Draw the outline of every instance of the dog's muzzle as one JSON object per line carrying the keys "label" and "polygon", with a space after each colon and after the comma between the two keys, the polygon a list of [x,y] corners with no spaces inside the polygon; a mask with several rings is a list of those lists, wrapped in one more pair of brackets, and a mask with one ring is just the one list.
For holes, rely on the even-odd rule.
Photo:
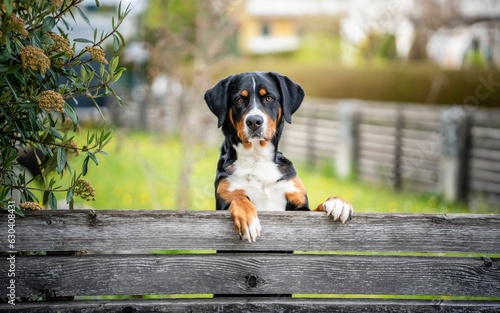
{"label": "dog's muzzle", "polygon": [[245,122],[247,129],[249,138],[261,138],[263,134],[264,124],[264,117],[260,115],[251,115],[246,118]]}

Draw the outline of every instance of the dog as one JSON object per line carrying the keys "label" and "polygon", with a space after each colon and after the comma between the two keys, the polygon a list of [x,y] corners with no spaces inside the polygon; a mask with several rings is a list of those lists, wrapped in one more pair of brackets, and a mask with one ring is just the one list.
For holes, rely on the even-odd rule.
{"label": "dog", "polygon": [[[212,113],[218,118],[218,124],[225,138],[222,145],[216,172],[215,187],[216,210],[230,210],[236,233],[243,239],[254,243],[262,231],[257,211],[310,211],[305,187],[299,178],[292,162],[277,149],[286,122],[291,123],[292,114],[299,108],[305,95],[303,88],[287,77],[275,72],[248,72],[229,76],[219,82],[205,93],[204,99]],[[353,206],[339,197],[330,197],[318,206],[314,211],[322,211],[343,223],[352,218]]]}

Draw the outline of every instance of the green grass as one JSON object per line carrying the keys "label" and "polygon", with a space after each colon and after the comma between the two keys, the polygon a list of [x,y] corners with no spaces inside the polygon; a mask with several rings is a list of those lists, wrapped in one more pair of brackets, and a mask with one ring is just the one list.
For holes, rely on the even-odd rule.
{"label": "green grass", "polygon": [[[97,209],[175,209],[178,182],[183,159],[181,143],[178,138],[140,132],[121,133],[115,130],[114,137],[106,148],[107,156],[99,155],[99,165],[97,166],[90,162],[89,171],[85,179],[91,182],[96,190],[96,201],[87,203],[78,198],[76,204],[84,204]],[[334,177],[332,168],[328,165],[311,168],[304,164],[296,163],[298,172],[308,191],[310,206],[314,208],[328,197],[337,195],[351,202],[357,212],[394,212],[417,213],[465,213],[469,211],[465,205],[445,203],[438,195],[422,195],[405,192],[392,192],[387,185],[353,181],[340,181]],[[210,210],[215,208],[213,180],[219,153],[219,147],[200,144],[194,147],[194,160],[191,181],[189,208],[196,210]],[[73,158],[71,162],[75,168],[80,166],[83,156]],[[494,208],[482,208],[479,213],[494,213]],[[293,155],[286,156],[293,161]],[[70,174],[64,180],[69,181]],[[78,136],[85,137],[84,132]],[[60,199],[64,198],[61,194]]]}
{"label": "green grass", "polygon": [[[84,203],[98,209],[174,209],[176,205],[176,194],[182,158],[180,142],[176,138],[149,134],[140,132],[134,132],[130,134],[120,134],[119,131],[115,131],[114,137],[105,150],[108,154],[107,156],[99,155],[99,165],[97,166],[90,162],[88,175],[83,179],[89,180],[96,190],[96,201]],[[191,205],[193,209],[206,210],[214,208],[213,193],[213,177],[217,160],[217,148],[198,145],[195,149],[194,154],[196,162],[193,167],[192,184],[192,201]],[[79,167],[82,159],[76,158],[70,161],[75,168]],[[82,200],[77,199],[76,204],[83,204]]]}

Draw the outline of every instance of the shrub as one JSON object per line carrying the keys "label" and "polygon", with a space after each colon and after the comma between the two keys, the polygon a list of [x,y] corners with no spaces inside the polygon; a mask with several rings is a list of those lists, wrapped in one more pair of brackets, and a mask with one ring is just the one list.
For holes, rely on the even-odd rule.
{"label": "shrub", "polygon": [[[91,100],[97,110],[101,112],[95,98],[113,95],[120,104],[121,100],[110,86],[119,79],[124,68],[118,68],[118,57],[114,57],[108,62],[103,45],[110,38],[115,54],[125,42],[117,29],[129,12],[129,6],[124,10],[119,6],[116,20],[112,19],[112,31],[105,32],[94,31],[94,38],[76,38],[71,45],[68,35],[70,28],[68,18],[75,20],[74,14],[80,14],[83,20],[91,27],[89,19],[78,6],[84,0],[3,0],[0,5],[0,185],[1,208],[6,209],[12,199],[12,191],[19,190],[21,203],[41,203],[33,191],[43,192],[42,204],[55,209],[57,205],[57,192],[65,193],[67,203],[73,208],[73,196],[80,196],[88,201],[94,199],[94,189],[83,177],[87,172],[89,161],[98,164],[97,154],[105,154],[103,149],[110,139],[112,133],[104,131],[87,135],[85,144],[75,142],[73,134],[78,128],[78,117],[73,107],[77,102],[75,97],[84,96]],[[19,165],[19,157],[27,152],[34,153],[40,170],[40,174],[29,180]],[[72,154],[82,155],[81,169],[77,170],[70,167],[66,159]],[[65,172],[73,176],[69,187],[60,186],[59,179]],[[82,43],[87,46],[77,52],[75,42]],[[17,204],[17,213],[22,214]],[[33,184],[35,179],[42,183]],[[91,62],[99,64],[92,67]]]}

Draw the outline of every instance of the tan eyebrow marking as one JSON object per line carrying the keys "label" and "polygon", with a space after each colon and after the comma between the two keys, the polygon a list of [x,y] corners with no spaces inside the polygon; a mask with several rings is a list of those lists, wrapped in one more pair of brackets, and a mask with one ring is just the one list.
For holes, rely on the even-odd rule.
{"label": "tan eyebrow marking", "polygon": [[261,96],[265,96],[263,95],[267,94],[267,90],[263,88],[262,87],[259,91],[259,93]]}
{"label": "tan eyebrow marking", "polygon": [[245,90],[242,90],[240,94],[242,95],[240,96],[247,97],[249,96],[249,94],[248,90],[244,89]]}

